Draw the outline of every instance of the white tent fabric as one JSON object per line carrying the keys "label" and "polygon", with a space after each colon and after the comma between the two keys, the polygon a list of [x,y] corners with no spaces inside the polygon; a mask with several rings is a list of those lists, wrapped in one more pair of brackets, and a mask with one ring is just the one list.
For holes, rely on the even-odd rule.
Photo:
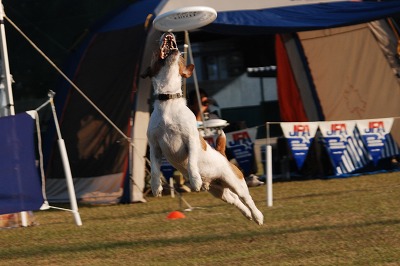
{"label": "white tent fabric", "polygon": [[[75,178],[73,179],[76,197],[81,203],[100,204],[105,204],[118,203],[122,194],[121,181],[121,176],[124,173],[118,173],[104,176],[88,178]],[[65,200],[69,198],[68,192],[65,188],[65,179],[47,179],[46,184],[46,193],[48,198],[53,202],[65,202]]]}

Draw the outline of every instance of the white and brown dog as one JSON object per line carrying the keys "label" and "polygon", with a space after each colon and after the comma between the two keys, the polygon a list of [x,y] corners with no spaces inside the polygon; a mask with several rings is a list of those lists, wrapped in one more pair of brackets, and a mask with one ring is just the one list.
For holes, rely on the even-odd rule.
{"label": "white and brown dog", "polygon": [[154,196],[161,196],[162,189],[161,182],[161,173],[160,169],[162,157],[163,156],[190,181],[191,187],[198,192],[202,186],[215,196],[239,208],[243,215],[259,224],[263,224],[263,215],[257,208],[250,194],[243,175],[239,169],[229,162],[225,156],[226,139],[224,133],[219,140],[216,151],[200,136],[197,126],[197,122],[193,113],[186,105],[186,101],[181,95],[182,79],[192,76],[194,65],[185,66],[181,55],[177,47],[175,36],[171,33],[164,33],[160,40],[160,48],[156,51],[150,67],[142,74],[142,78],[151,77],[156,98],[147,133],[150,149],[151,173],[151,186]]}

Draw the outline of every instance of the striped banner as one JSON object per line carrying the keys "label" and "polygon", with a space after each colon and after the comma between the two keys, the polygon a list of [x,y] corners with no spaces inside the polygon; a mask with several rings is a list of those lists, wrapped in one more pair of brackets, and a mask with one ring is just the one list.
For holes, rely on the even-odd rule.
{"label": "striped banner", "polygon": [[361,135],[362,140],[366,146],[368,151],[371,156],[375,166],[382,157],[382,152],[384,151],[387,137],[391,130],[393,124],[394,118],[382,118],[380,119],[374,119],[358,120],[356,123]]}
{"label": "striped banner", "polygon": [[319,125],[320,130],[323,137],[323,143],[329,154],[335,171],[335,175],[339,176],[344,174],[351,173],[367,165],[369,161],[367,153],[362,143],[358,141],[359,137],[355,121],[329,121],[327,122],[320,122]]}

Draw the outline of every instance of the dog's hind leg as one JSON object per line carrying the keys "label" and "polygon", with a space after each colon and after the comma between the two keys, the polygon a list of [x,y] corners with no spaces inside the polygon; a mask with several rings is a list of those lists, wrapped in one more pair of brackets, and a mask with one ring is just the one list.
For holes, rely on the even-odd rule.
{"label": "dog's hind leg", "polygon": [[240,179],[239,182],[231,182],[227,181],[227,183],[228,187],[232,189],[233,192],[237,194],[243,203],[245,203],[250,210],[253,218],[256,223],[260,225],[263,224],[263,218],[264,220],[263,214],[259,211],[254,202],[249,192],[249,190],[246,183],[244,179]]}
{"label": "dog's hind leg", "polygon": [[162,191],[163,189],[161,183],[161,171],[160,166],[161,168],[162,154],[161,149],[156,145],[149,142],[150,152],[151,172],[151,186],[152,192],[154,196],[158,197],[162,195]]}
{"label": "dog's hind leg", "polygon": [[252,220],[252,216],[251,212],[247,206],[239,199],[239,197],[228,188],[223,187],[221,184],[218,184],[214,182],[212,182],[210,186],[209,191],[214,197],[219,198],[226,202],[236,206],[247,219]]}

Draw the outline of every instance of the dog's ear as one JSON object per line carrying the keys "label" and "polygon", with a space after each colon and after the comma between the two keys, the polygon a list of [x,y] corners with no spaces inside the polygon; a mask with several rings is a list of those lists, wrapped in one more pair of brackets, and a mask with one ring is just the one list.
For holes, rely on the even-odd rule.
{"label": "dog's ear", "polygon": [[142,78],[152,77],[152,72],[151,67],[147,67],[145,70],[140,76]]}
{"label": "dog's ear", "polygon": [[181,70],[181,73],[180,73],[183,78],[188,78],[192,76],[194,68],[194,65],[192,64],[190,64],[188,65]]}

